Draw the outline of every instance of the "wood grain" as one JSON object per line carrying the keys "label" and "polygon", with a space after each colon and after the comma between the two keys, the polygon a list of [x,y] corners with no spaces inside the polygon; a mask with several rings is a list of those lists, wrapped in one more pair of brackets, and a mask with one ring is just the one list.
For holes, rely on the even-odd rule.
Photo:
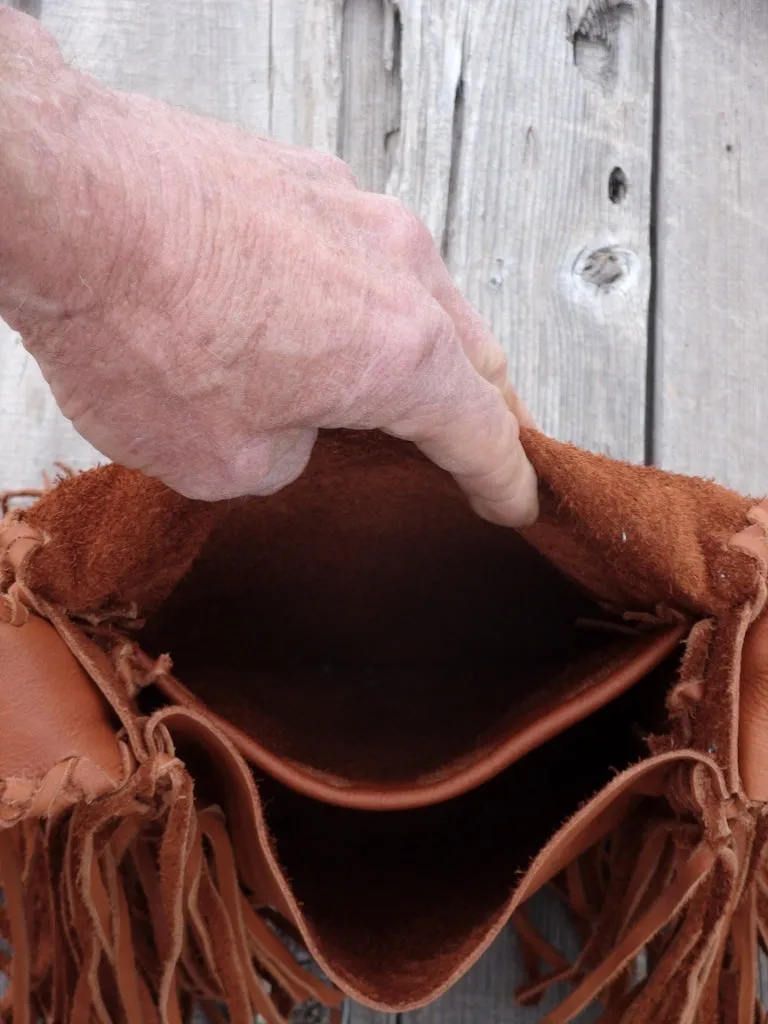
{"label": "wood grain", "polygon": [[662,60],[661,154],[659,179],[656,422],[654,444],[658,462],[669,468],[711,476],[740,489],[761,495],[768,491],[768,460],[764,446],[768,422],[768,303],[765,299],[768,276],[768,161],[766,157],[766,111],[768,107],[768,7],[759,0],[703,0],[694,4],[666,4]]}
{"label": "wood grain", "polygon": [[[343,105],[340,128],[341,150],[367,186],[380,187],[383,165],[392,165],[385,187],[419,214],[442,247],[456,281],[487,318],[509,353],[514,378],[547,432],[617,455],[641,461],[644,451],[655,6],[647,2],[532,5],[504,0],[413,0],[398,4],[357,0],[345,8]],[[399,60],[400,84],[392,81],[393,58]]]}
{"label": "wood grain", "polygon": [[[768,8],[758,0],[702,0],[694,5],[665,4],[661,69],[661,103],[658,222],[658,288],[655,323],[656,365],[653,447],[657,462],[669,469],[709,476],[745,492],[762,495],[768,492],[768,459],[763,446],[768,427],[768,303],[764,300],[768,270],[768,222],[765,211],[768,177],[766,114],[768,107]],[[768,1004],[768,960],[760,955],[760,985],[763,998]]]}
{"label": "wood grain", "polygon": [[172,3],[158,3],[153,0],[44,0],[40,20],[55,36],[70,62],[113,88],[147,94],[193,111],[246,126],[257,132],[268,134],[271,119],[270,94],[270,3],[237,0],[176,0]]}
{"label": "wood grain", "polygon": [[354,1004],[349,1003],[345,1006],[342,1024],[400,1024],[400,1015],[382,1013]]}
{"label": "wood grain", "polygon": [[[642,0],[619,4],[605,0],[535,3],[484,0],[460,5],[465,17],[458,33],[459,14],[446,15],[445,48],[460,40],[460,58],[451,51],[444,61],[456,75],[449,207],[445,213],[443,245],[448,264],[464,293],[483,312],[509,352],[513,379],[547,433],[635,461],[643,458],[645,408],[655,5]],[[415,83],[404,82],[403,118],[446,117],[435,102],[422,113],[429,96],[423,72]],[[421,138],[403,127],[412,161],[420,158]],[[430,214],[437,198],[433,190],[419,212]],[[414,197],[402,183],[397,190],[410,202]],[[613,187],[613,173],[622,175],[623,189]],[[434,153],[423,158],[432,173]],[[404,45],[404,72],[409,65]]]}
{"label": "wood grain", "polygon": [[401,25],[398,12],[389,0],[346,0],[343,11],[342,32],[342,86],[339,118],[338,155],[349,163],[356,175],[360,187],[377,192],[384,192],[397,154],[400,129],[402,85],[401,80]]}
{"label": "wood grain", "polygon": [[43,471],[55,471],[55,461],[61,461],[76,469],[85,469],[103,459],[76,432],[60,413],[36,364],[26,353],[17,334],[0,320],[0,427],[2,439],[2,457],[0,461],[0,491],[41,486]]}
{"label": "wood grain", "polygon": [[[474,969],[441,999],[422,1010],[401,1016],[404,1024],[512,1024],[536,1024],[570,991],[566,986],[559,986],[548,994],[537,1007],[522,1008],[515,1005],[514,991],[525,979],[521,966],[516,936],[509,928],[499,938]],[[530,919],[552,943],[568,957],[576,957],[579,949],[578,938],[565,916],[556,912],[556,906],[546,893],[539,893],[528,906]],[[600,1010],[591,1010],[580,1015],[576,1024],[590,1024],[598,1019]]]}

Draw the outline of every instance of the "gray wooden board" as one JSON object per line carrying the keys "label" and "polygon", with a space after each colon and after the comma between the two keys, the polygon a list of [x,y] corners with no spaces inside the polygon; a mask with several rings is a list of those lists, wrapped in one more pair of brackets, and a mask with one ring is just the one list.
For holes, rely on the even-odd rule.
{"label": "gray wooden board", "polygon": [[760,0],[701,0],[695,3],[665,4],[663,48],[661,150],[659,186],[656,417],[654,445],[658,459],[665,467],[710,476],[743,490],[761,495],[768,491],[768,459],[764,448],[768,417],[768,303],[765,298],[768,275],[768,158],[768,7]]}
{"label": "gray wooden board", "polygon": [[[658,287],[655,322],[656,350],[654,449],[658,462],[667,468],[711,477],[747,493],[763,496],[768,490],[768,458],[764,446],[768,428],[768,217],[765,198],[768,191],[768,7],[760,0],[697,0],[697,3],[665,3],[661,60],[661,104],[658,220]],[[761,991],[768,1002],[768,963],[761,957]]]}
{"label": "gray wooden board", "polygon": [[[641,0],[630,5],[558,0],[543,3],[477,0],[460,4],[464,18],[460,36],[450,22],[441,37],[457,40],[458,53],[445,60],[461,83],[455,108],[450,193],[444,225],[434,219],[433,229],[441,228],[447,262],[461,288],[486,317],[509,353],[512,378],[547,433],[622,457],[640,461],[644,454],[647,311],[650,271],[649,242],[655,5]],[[430,108],[430,83],[423,72],[412,82],[404,77],[403,119]],[[440,153],[421,155],[430,140],[412,131],[404,165],[427,159],[426,168],[439,163]],[[420,204],[422,214],[432,214],[435,199]],[[626,184],[610,187],[612,173]],[[403,68],[408,67],[404,32]]]}
{"label": "gray wooden board", "polygon": [[380,1013],[358,1005],[348,1003],[345,1009],[343,1020],[343,1024],[400,1024],[399,1015]]}
{"label": "gray wooden board", "polygon": [[[537,1007],[521,1008],[515,1005],[515,988],[525,980],[520,964],[516,937],[512,929],[507,929],[473,970],[460,981],[441,999],[420,1011],[402,1015],[402,1024],[535,1024],[570,991],[566,986],[559,986],[548,994]],[[569,957],[575,957],[579,948],[578,938],[564,915],[557,912],[557,906],[545,893],[541,893],[530,902],[528,907],[530,919],[553,944]],[[600,1011],[596,1008],[579,1015],[578,1024],[590,1024],[598,1019]]]}

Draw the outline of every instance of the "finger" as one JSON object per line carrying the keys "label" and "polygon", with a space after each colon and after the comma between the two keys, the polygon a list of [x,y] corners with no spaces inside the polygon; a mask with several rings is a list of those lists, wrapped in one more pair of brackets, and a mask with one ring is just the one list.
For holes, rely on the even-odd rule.
{"label": "finger", "polygon": [[452,474],[466,495],[473,509],[484,519],[502,525],[518,527],[532,524],[538,516],[537,484],[535,474],[520,443],[518,423],[499,395],[493,395],[490,409],[483,412],[476,410],[457,419],[450,427],[420,445],[425,454],[438,464],[454,465]]}
{"label": "finger", "polygon": [[510,526],[524,526],[534,522],[538,513],[536,476],[520,443],[518,422],[498,389],[474,371],[468,361],[464,361],[463,372],[458,374],[448,396],[441,399],[440,412],[426,408],[419,419],[396,425],[388,431],[413,441],[429,459],[452,474],[478,514],[489,521]]}

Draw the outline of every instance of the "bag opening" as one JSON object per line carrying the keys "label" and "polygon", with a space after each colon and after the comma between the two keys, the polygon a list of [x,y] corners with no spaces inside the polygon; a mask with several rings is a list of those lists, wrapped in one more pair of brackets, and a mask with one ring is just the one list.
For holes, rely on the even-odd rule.
{"label": "bag opening", "polygon": [[[671,657],[638,684],[593,715],[537,748],[488,782],[455,799],[426,807],[382,813],[336,806],[314,800],[256,772],[259,793],[275,856],[300,905],[311,946],[345,989],[370,1004],[402,1010],[426,1002],[440,992],[456,971],[462,970],[509,915],[519,881],[533,859],[564,822],[618,773],[648,754],[645,735],[664,726],[666,695],[678,670],[678,658]],[[236,816],[236,794],[219,786],[217,769],[204,750],[177,743],[177,750],[191,769],[205,798],[222,800],[227,817]]]}
{"label": "bag opening", "polygon": [[320,444],[308,470],[295,484],[275,496],[236,504],[210,535],[189,572],[149,620],[138,640],[150,655],[171,654],[175,672],[159,681],[166,695],[182,704],[204,704],[252,763],[307,794],[345,805],[395,808],[434,803],[479,784],[633,684],[672,651],[686,631],[679,623],[646,632],[634,629],[562,573],[514,531],[483,522],[472,513],[452,479],[402,443],[356,447],[354,436]]}

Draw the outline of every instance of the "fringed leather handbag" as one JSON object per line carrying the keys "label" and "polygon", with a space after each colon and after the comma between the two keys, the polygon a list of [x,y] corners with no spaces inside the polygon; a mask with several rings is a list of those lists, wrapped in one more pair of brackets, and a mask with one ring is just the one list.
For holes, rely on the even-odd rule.
{"label": "fringed leather handbag", "polygon": [[[110,466],[63,479],[33,506],[9,510],[0,529],[0,878],[5,894],[1,931],[10,949],[4,1020],[181,1024],[199,1004],[212,1020],[285,1022],[294,1005],[313,998],[336,1011],[344,995],[392,1012],[414,1008],[440,995],[469,968],[511,918],[518,928],[531,979],[518,996],[530,1003],[553,981],[568,979],[573,991],[547,1021],[564,1024],[599,999],[605,1024],[755,1024],[758,944],[768,939],[768,629],[762,616],[768,575],[768,511],[711,483],[611,461],[527,432],[524,441],[541,481],[541,521],[522,533],[487,524],[471,513],[453,481],[406,444],[374,433],[334,432],[322,435],[306,474],[276,496],[209,505],[186,500],[138,473]],[[582,934],[582,953],[571,964],[530,925],[524,903],[546,884],[562,896]],[[299,946],[309,951],[329,983],[294,958]]]}

